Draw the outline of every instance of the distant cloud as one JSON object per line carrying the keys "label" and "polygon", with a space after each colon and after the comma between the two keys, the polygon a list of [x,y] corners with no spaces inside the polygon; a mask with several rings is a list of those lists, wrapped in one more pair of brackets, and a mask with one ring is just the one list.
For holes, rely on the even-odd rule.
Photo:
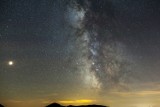
{"label": "distant cloud", "polygon": [[125,97],[132,96],[142,96],[155,95],[160,95],[160,91],[138,91],[134,92],[111,92],[111,94],[113,94]]}

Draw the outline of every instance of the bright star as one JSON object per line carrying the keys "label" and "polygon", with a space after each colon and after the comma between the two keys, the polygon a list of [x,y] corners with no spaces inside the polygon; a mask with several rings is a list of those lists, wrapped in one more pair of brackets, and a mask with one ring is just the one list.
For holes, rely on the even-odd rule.
{"label": "bright star", "polygon": [[15,63],[13,61],[9,61],[8,64],[9,65],[11,66]]}

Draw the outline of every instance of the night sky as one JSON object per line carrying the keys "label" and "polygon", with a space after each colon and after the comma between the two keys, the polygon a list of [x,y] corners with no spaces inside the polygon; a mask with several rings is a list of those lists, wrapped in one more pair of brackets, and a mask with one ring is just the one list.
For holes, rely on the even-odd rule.
{"label": "night sky", "polygon": [[53,102],[57,102],[64,105],[95,104],[109,105],[111,107],[160,107],[160,32],[160,0],[0,0],[0,103],[8,107],[43,107]]}

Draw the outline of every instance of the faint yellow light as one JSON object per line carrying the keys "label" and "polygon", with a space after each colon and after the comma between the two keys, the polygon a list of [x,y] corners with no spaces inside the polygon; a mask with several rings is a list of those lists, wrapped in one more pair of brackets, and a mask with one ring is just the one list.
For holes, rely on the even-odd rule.
{"label": "faint yellow light", "polygon": [[94,101],[90,100],[77,100],[74,102],[81,103],[90,103]]}
{"label": "faint yellow light", "polygon": [[70,103],[74,103],[74,101],[58,101],[61,103],[70,104]]}
{"label": "faint yellow light", "polygon": [[75,103],[90,103],[94,101],[92,100],[87,100],[84,99],[80,100],[71,100],[59,101],[61,103],[69,104],[73,103],[77,104]]}

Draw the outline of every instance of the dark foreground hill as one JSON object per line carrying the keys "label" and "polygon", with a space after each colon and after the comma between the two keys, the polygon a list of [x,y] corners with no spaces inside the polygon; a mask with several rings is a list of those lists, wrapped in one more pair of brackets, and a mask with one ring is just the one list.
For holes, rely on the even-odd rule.
{"label": "dark foreground hill", "polygon": [[4,106],[0,104],[0,107],[4,107]]}
{"label": "dark foreground hill", "polygon": [[84,105],[76,106],[70,105],[66,107],[108,107],[110,106],[98,105]]}
{"label": "dark foreground hill", "polygon": [[63,106],[57,103],[53,103],[46,106],[47,107],[66,107],[64,106]]}
{"label": "dark foreground hill", "polygon": [[[57,103],[53,103],[46,106],[47,107],[108,107],[110,106],[98,105],[86,105],[74,106],[75,105],[64,106]],[[0,106],[0,107],[4,107],[1,103]]]}
{"label": "dark foreground hill", "polygon": [[53,103],[46,106],[47,107],[108,107],[110,106],[98,105],[86,105],[74,106],[75,105],[64,106],[57,103]]}

